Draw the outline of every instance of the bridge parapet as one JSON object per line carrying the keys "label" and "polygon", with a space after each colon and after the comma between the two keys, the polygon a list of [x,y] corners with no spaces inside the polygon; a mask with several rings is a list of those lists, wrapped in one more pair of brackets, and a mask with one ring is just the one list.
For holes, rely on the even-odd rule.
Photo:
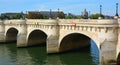
{"label": "bridge parapet", "polygon": [[118,32],[118,40],[117,51],[117,55],[116,56],[118,60],[119,63],[120,61],[120,17],[118,20],[119,25]]}
{"label": "bridge parapet", "polygon": [[0,21],[0,25],[4,25],[3,21],[1,19]]}
{"label": "bridge parapet", "polygon": [[119,26],[120,28],[120,17],[118,20]]}
{"label": "bridge parapet", "polygon": [[0,20],[0,23],[4,21]]}
{"label": "bridge parapet", "polygon": [[26,24],[27,24],[40,25],[57,25],[58,24],[56,20],[51,19],[45,20],[47,19],[34,19],[36,20],[32,19],[28,19],[26,22]]}
{"label": "bridge parapet", "polygon": [[16,20],[6,20],[5,19],[4,24],[26,24],[25,20],[20,20],[14,19]]}
{"label": "bridge parapet", "polygon": [[71,26],[73,21],[75,24],[75,26],[85,26],[89,27],[87,26],[94,27],[118,27],[118,25],[119,25],[117,20],[115,19],[109,19],[111,20],[107,19],[97,20],[96,18],[95,20],[93,19],[86,20],[80,19],[69,19],[65,21],[65,19],[60,19],[59,22],[60,20],[59,25],[64,25]]}
{"label": "bridge parapet", "polygon": [[97,23],[98,22],[103,23],[107,22],[108,23],[112,23],[110,22],[114,23],[116,23],[114,22],[118,19],[59,19],[60,22],[86,22],[84,23],[88,22],[95,23],[96,22]]}

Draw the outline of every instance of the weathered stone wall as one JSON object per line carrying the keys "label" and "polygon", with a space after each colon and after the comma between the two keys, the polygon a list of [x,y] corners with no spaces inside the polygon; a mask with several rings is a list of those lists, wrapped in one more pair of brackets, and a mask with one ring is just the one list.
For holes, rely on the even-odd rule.
{"label": "weathered stone wall", "polygon": [[118,32],[118,39],[117,50],[116,48],[117,53],[116,57],[117,59],[117,63],[120,64],[120,19],[118,19],[118,25],[119,23]]}
{"label": "weathered stone wall", "polygon": [[101,61],[101,63],[104,65],[105,64],[106,65],[110,65],[106,63],[115,63],[116,61],[116,54],[117,54],[116,50],[118,39],[118,22],[115,18],[114,20],[106,20],[108,21],[104,20],[101,20],[97,21],[102,23],[101,32],[99,32],[98,36],[100,37],[98,37],[100,42],[101,42],[100,46],[100,50],[101,56],[100,55]]}
{"label": "weathered stone wall", "polygon": [[4,37],[5,30],[5,26],[3,22],[5,21],[0,20],[0,42],[5,42],[5,35]]}

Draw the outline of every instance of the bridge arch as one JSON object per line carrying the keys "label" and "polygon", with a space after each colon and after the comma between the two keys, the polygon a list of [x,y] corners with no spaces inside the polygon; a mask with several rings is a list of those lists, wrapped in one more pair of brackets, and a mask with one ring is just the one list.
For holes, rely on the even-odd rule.
{"label": "bridge arch", "polygon": [[5,39],[8,43],[9,42],[17,41],[17,36],[19,32],[19,30],[15,29],[17,28],[12,27],[8,29],[5,34]]}
{"label": "bridge arch", "polygon": [[[59,52],[71,51],[72,50],[80,49],[85,47],[85,49],[88,49],[91,57],[93,58],[93,62],[98,64],[99,63],[101,62],[101,54],[100,49],[98,45],[93,37],[88,36],[90,35],[81,34],[83,33],[74,32],[72,33],[63,35],[60,39],[59,44]],[[95,59],[97,60],[99,61],[95,61]],[[86,48],[87,47],[89,48]]]}
{"label": "bridge arch", "polygon": [[47,35],[44,31],[37,29],[36,29],[32,31],[28,34],[27,39],[27,45],[29,46],[36,45],[40,45],[44,43],[45,44],[47,39]]}
{"label": "bridge arch", "polygon": [[120,65],[120,51],[117,57],[117,64]]}
{"label": "bridge arch", "polygon": [[[94,42],[95,42],[96,45],[99,51],[100,51],[99,46],[98,46],[99,44],[98,45],[96,41],[94,41],[95,39],[93,37],[90,37],[90,36],[81,33],[76,33],[75,31],[74,33],[69,33],[69,34],[66,34],[60,37],[60,41],[59,41],[59,51],[61,52],[62,51],[70,50],[71,49],[71,50],[75,48],[80,48],[81,47],[89,46],[90,44],[89,42],[90,42],[90,39],[93,40]],[[83,42],[84,44],[80,44],[80,42]],[[70,47],[71,44],[73,47]],[[74,45],[74,43],[77,43]],[[67,44],[67,43],[69,43]],[[64,44],[66,44],[64,45]],[[67,48],[66,47],[67,47]],[[66,49],[65,49],[66,48]],[[64,50],[63,50],[64,49]]]}

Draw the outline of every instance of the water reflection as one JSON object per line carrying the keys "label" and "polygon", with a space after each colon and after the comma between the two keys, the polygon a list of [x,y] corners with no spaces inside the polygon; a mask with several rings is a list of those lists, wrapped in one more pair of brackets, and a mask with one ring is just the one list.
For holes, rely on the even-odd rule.
{"label": "water reflection", "polygon": [[17,60],[17,62],[16,60],[17,65],[34,65],[34,61],[33,63],[32,58],[29,54],[27,50],[28,49],[20,49],[18,50],[17,51],[17,58],[16,56]]}
{"label": "water reflection", "polygon": [[[91,44],[91,47],[77,50],[72,52],[63,53],[59,54],[47,55],[46,51],[46,47],[42,47],[38,46],[37,47],[21,48],[16,48],[16,44],[0,44],[0,65],[99,65],[99,54],[98,50],[96,45],[95,47],[95,44]],[[92,43],[94,43],[93,41]]]}
{"label": "water reflection", "polygon": [[16,65],[16,50],[15,45],[11,44],[13,45],[9,44],[0,44],[0,65]]}
{"label": "water reflection", "polygon": [[31,48],[28,48],[27,50],[29,54],[32,58],[32,61],[35,63],[32,65],[42,65],[46,63],[46,58],[47,54],[46,51],[46,47],[35,47]]}
{"label": "water reflection", "polygon": [[93,40],[91,40],[91,45],[90,49],[92,60],[95,65],[100,65],[100,61],[99,63],[100,60],[99,58],[100,50],[99,52],[98,48]]}
{"label": "water reflection", "polygon": [[[63,64],[66,64],[66,65],[79,65],[80,64],[80,65],[94,65],[91,59],[93,58],[90,56],[90,53],[87,52],[83,52],[86,51],[86,49],[81,49],[82,51],[80,51],[78,52],[78,51],[73,53],[72,51],[71,53],[63,54],[60,55],[60,58]],[[83,51],[83,50],[85,50]],[[88,50],[88,49],[87,49]]]}

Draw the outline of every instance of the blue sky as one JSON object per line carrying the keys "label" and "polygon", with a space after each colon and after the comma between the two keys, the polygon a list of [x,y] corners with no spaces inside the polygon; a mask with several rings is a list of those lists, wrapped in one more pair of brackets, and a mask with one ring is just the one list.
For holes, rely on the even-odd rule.
{"label": "blue sky", "polygon": [[102,8],[102,13],[106,15],[115,15],[115,8],[116,10],[115,5],[117,1],[119,4],[119,16],[120,14],[120,0],[0,0],[0,13],[7,12],[19,12],[23,11],[24,12],[29,11],[48,10],[52,9],[53,10],[57,10],[59,8],[60,10],[66,12],[64,13],[69,13],[67,12],[72,13],[78,15],[80,15],[82,11],[83,11],[86,7],[87,11],[89,11],[92,13],[90,14],[95,13],[99,13],[99,6],[101,3],[103,7]]}

